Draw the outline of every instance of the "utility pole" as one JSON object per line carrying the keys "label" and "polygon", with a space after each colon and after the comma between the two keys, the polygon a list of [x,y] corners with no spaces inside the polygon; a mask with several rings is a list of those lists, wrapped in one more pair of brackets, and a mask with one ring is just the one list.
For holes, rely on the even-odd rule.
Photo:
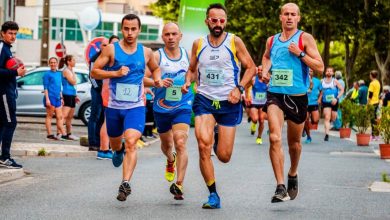
{"label": "utility pole", "polygon": [[43,0],[43,10],[42,25],[42,29],[41,48],[41,60],[40,65],[43,66],[47,66],[48,64],[48,58],[49,40],[49,36],[50,18],[50,0]]}

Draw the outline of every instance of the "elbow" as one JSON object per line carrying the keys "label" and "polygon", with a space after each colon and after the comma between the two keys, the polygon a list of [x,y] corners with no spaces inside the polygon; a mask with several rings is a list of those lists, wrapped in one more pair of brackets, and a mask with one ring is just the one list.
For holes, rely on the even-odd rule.
{"label": "elbow", "polygon": [[323,73],[325,69],[323,62],[322,61],[318,67],[317,67],[316,71],[319,72]]}

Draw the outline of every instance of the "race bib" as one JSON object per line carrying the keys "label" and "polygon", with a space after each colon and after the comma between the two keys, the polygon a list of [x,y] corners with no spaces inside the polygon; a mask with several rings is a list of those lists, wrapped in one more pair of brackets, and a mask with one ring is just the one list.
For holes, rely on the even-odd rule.
{"label": "race bib", "polygon": [[264,92],[256,92],[255,95],[255,100],[261,102],[265,102],[266,100],[266,93]]}
{"label": "race bib", "polygon": [[173,86],[166,88],[166,92],[165,99],[168,101],[179,101],[183,98],[182,97],[181,87],[176,86]]}
{"label": "race bib", "polygon": [[140,87],[138,85],[130,84],[117,83],[116,90],[116,96],[117,100],[122,101],[135,102],[139,101],[139,91]]}
{"label": "race bib", "polygon": [[224,73],[222,69],[206,69],[204,77],[204,82],[209,85],[218,86],[220,86],[224,84]]}
{"label": "race bib", "polygon": [[273,70],[272,71],[272,85],[275,86],[293,86],[293,70],[291,69],[275,69]]}
{"label": "race bib", "polygon": [[325,98],[326,102],[332,102],[333,98],[334,100],[334,95],[332,94],[328,94],[330,95],[326,95]]}

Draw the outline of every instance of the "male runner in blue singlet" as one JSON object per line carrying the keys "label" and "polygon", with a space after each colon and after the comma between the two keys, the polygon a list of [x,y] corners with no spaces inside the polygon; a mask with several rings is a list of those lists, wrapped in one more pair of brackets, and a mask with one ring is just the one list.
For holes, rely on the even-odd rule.
{"label": "male runner in blue singlet", "polygon": [[[263,68],[262,77],[266,79],[270,78],[269,71],[271,76],[265,109],[267,113],[270,132],[270,157],[277,184],[276,190],[271,202],[281,202],[293,199],[298,195],[298,181],[297,172],[301,151],[301,145],[300,141],[307,113],[308,98],[307,97],[307,90],[309,87],[309,67],[318,72],[322,72],[324,68],[322,60],[317,48],[314,38],[309,34],[298,29],[297,27],[301,17],[299,7],[293,3],[288,3],[283,5],[279,16],[282,26],[282,32],[267,39],[266,48],[262,62]],[[284,157],[281,138],[283,124],[285,119],[287,120],[287,135],[291,165],[288,174],[288,190],[284,184]]]}
{"label": "male runner in blue singlet", "polygon": [[[139,17],[133,14],[129,14],[123,17],[121,30],[123,35],[123,40],[109,45],[105,49],[95,62],[92,72],[92,76],[96,79],[102,79],[109,78],[109,102],[106,111],[106,117],[107,129],[110,140],[110,144],[114,152],[112,160],[115,167],[119,167],[123,163],[123,176],[117,197],[118,201],[125,201],[131,190],[129,182],[136,166],[137,158],[136,144],[143,132],[145,124],[144,88],[143,81],[145,70],[145,64],[151,70],[155,86],[160,88],[162,84],[160,69],[153,56],[152,50],[137,42],[137,39],[141,30],[141,23]],[[125,149],[120,146],[122,146],[122,134],[124,134],[126,153],[123,157]],[[108,66],[107,70],[103,67]]]}

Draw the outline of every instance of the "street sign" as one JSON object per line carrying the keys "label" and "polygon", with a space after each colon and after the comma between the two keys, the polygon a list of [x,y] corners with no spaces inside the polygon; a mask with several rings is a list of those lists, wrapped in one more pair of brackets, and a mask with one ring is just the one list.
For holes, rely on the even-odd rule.
{"label": "street sign", "polygon": [[100,48],[102,41],[106,38],[102,37],[98,37],[91,40],[91,41],[87,46],[85,49],[85,59],[87,64],[89,65],[89,62],[92,57],[100,51]]}
{"label": "street sign", "polygon": [[64,45],[60,43],[58,43],[55,48],[55,52],[57,56],[61,58],[65,56],[66,54],[66,49]]}

